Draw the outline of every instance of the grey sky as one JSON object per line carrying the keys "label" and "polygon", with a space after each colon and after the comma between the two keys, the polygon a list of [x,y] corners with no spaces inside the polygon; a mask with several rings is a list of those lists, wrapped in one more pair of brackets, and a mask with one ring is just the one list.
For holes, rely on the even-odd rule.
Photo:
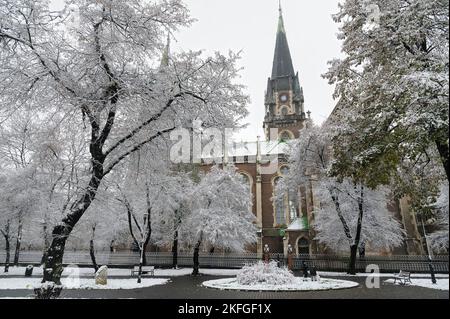
{"label": "grey sky", "polygon": [[[239,139],[248,140],[255,140],[258,135],[264,136],[262,126],[264,115],[264,94],[271,71],[278,17],[278,0],[184,0],[190,10],[193,17],[197,19],[191,28],[183,30],[177,35],[176,41],[172,46],[172,50],[185,49],[198,50],[202,49],[209,53],[219,50],[225,53],[229,50],[238,51],[243,50],[241,63],[244,68],[241,81],[247,86],[251,101],[249,108],[250,114],[246,121],[250,125],[239,134]],[[283,11],[286,30],[295,70],[299,72],[300,82],[304,89],[305,101],[305,110],[310,110],[315,123],[322,123],[334,108],[334,102],[332,97],[333,89],[321,76],[327,69],[327,61],[340,56],[340,45],[336,37],[338,26],[330,16],[338,11],[338,0],[282,0]]]}
{"label": "grey sky", "polygon": [[[278,0],[184,0],[191,12],[191,16],[197,20],[191,27],[181,30],[172,43],[172,50],[203,50],[208,54],[218,51],[225,53],[229,50],[242,51],[241,65],[243,69],[241,82],[246,86],[251,99],[249,107],[250,114],[245,121],[249,126],[238,134],[237,139],[254,141],[258,135],[264,136],[262,127],[264,115],[264,94],[271,71],[274,51],[278,18]],[[338,27],[330,16],[338,11],[338,0],[281,0],[286,30],[295,70],[299,72],[300,82],[304,89],[305,101],[305,111],[310,110],[314,121],[319,124],[323,122],[331,112],[334,106],[332,95],[333,89],[321,76],[327,69],[327,61],[340,56],[340,44],[336,37]],[[51,0],[53,5],[60,6],[63,0]]]}

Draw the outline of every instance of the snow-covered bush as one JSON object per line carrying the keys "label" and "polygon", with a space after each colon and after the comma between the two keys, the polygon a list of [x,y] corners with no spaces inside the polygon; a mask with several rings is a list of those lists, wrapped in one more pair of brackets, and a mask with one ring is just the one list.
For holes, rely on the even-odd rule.
{"label": "snow-covered bush", "polygon": [[255,285],[259,284],[276,285],[283,285],[291,283],[295,280],[295,276],[285,267],[278,267],[277,262],[273,261],[266,263],[259,261],[258,263],[244,266],[237,275],[237,282],[242,285]]}

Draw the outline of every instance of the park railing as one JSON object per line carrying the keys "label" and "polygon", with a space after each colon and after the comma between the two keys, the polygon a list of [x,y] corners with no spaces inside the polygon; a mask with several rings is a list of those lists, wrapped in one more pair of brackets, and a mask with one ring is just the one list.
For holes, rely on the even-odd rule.
{"label": "park railing", "polygon": [[[356,268],[358,272],[365,272],[368,265],[377,265],[381,272],[397,272],[401,270],[419,273],[426,273],[430,272],[428,256],[400,255],[390,256],[367,256],[357,259]],[[309,268],[314,267],[320,271],[332,271],[343,272],[348,269],[349,256],[324,254],[316,255],[294,255],[293,260],[293,268],[297,270],[301,269],[304,262]],[[255,253],[232,254],[226,253],[200,253],[199,258],[200,267],[207,268],[240,268],[244,265],[254,263],[262,258]],[[102,252],[96,252],[96,260],[98,265],[107,265],[111,267],[119,267],[130,268],[139,263],[139,253],[126,251],[116,252]],[[81,266],[91,266],[91,259],[88,251],[71,251],[67,250],[64,255],[63,264],[75,264]],[[163,268],[172,266],[172,252],[146,252],[147,264]],[[39,265],[42,257],[42,251],[20,251],[19,265]],[[448,255],[438,255],[433,257],[431,263],[436,273],[449,273],[449,260]],[[186,252],[178,252],[178,267],[193,267],[193,254]],[[282,265],[287,265],[287,257],[282,254],[271,254],[269,259],[277,261]],[[0,265],[5,263],[5,253],[0,251]]]}

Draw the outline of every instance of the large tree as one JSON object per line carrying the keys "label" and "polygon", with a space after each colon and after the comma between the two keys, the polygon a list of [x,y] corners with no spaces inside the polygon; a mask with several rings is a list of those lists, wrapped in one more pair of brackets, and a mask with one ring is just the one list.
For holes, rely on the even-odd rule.
{"label": "large tree", "polygon": [[251,210],[251,192],[242,177],[237,171],[235,166],[226,166],[222,169],[216,166],[212,167],[211,171],[204,175],[201,180],[192,193],[193,199],[191,206],[192,211],[187,219],[183,224],[181,233],[185,240],[194,246],[193,263],[194,261],[193,275],[199,275],[199,254],[201,247],[217,248],[240,252],[245,251],[246,248],[256,242],[256,232],[255,217]]}
{"label": "large tree", "polygon": [[356,258],[358,249],[363,242],[373,249],[384,249],[388,250],[402,243],[402,233],[401,224],[391,216],[387,208],[388,202],[386,191],[372,189],[354,179],[338,179],[330,175],[330,167],[334,162],[333,151],[330,145],[330,138],[334,129],[328,126],[323,127],[312,126],[302,129],[299,139],[291,142],[288,152],[288,160],[291,168],[278,185],[278,194],[290,193],[290,200],[298,201],[296,195],[299,188],[312,182],[317,202],[315,214],[314,228],[317,232],[317,239],[335,251],[350,250],[350,256],[348,272],[354,274],[356,270]]}
{"label": "large tree", "polygon": [[386,189],[371,189],[360,184],[356,184],[349,180],[339,182],[333,179],[318,181],[315,191],[316,198],[320,203],[320,207],[315,213],[315,218],[313,226],[317,233],[316,239],[336,252],[350,251],[349,273],[354,274],[356,270],[356,264],[357,248],[362,247],[368,250],[379,252],[387,252],[402,244],[404,232],[401,224],[388,209],[390,192]]}
{"label": "large tree", "polygon": [[234,83],[237,73],[234,62],[239,58],[231,53],[228,57],[217,54],[211,58],[203,59],[200,52],[190,52],[174,55],[164,67],[160,67],[159,58],[164,48],[167,34],[192,23],[187,10],[180,0],[152,2],[143,1],[107,1],[83,0],[68,1],[62,10],[51,11],[45,0],[0,0],[0,13],[0,90],[2,94],[0,101],[0,118],[7,118],[10,114],[23,108],[31,109],[36,113],[51,113],[60,118],[60,125],[67,125],[73,130],[81,131],[87,143],[89,169],[85,185],[76,189],[75,196],[70,201],[64,218],[52,230],[52,241],[46,255],[43,282],[53,282],[60,285],[64,247],[70,234],[93,201],[104,178],[115,169],[126,158],[148,144],[155,143],[178,126],[187,125],[194,119],[201,119],[205,126],[234,127],[240,118],[247,113],[245,106],[247,98],[242,92],[242,86]]}
{"label": "large tree", "polygon": [[333,141],[336,160],[333,169],[334,174],[341,176],[352,176],[372,185],[389,183],[400,163],[404,160],[414,162],[425,154],[433,154],[429,150],[431,145],[436,151],[437,157],[448,181],[450,174],[449,169],[448,106],[449,100],[449,3],[445,0],[347,0],[340,4],[340,12],[334,16],[334,20],[340,24],[339,38],[342,42],[343,57],[332,61],[330,69],[325,75],[332,84],[336,84],[335,97],[338,101],[335,111],[331,117],[333,122],[341,124]]}

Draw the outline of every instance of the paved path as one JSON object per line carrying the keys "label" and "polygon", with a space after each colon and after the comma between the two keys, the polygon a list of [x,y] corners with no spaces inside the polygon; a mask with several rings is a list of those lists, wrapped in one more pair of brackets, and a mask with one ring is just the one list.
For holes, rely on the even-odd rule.
{"label": "paved path", "polygon": [[[350,289],[316,292],[253,292],[223,291],[201,287],[201,283],[206,280],[220,279],[224,277],[208,276],[193,277],[189,276],[183,276],[181,277],[173,277],[168,284],[133,290],[63,290],[62,297],[70,298],[86,298],[90,299],[105,298],[125,298],[148,299],[258,299],[400,299],[449,299],[449,292],[426,288],[410,286],[401,286],[384,283],[382,277],[380,289],[369,289],[365,287],[365,277],[352,278],[346,277],[335,278],[340,279],[356,281],[361,284],[359,287]],[[0,286],[0,297],[24,297],[31,294],[32,290],[1,290]]]}

